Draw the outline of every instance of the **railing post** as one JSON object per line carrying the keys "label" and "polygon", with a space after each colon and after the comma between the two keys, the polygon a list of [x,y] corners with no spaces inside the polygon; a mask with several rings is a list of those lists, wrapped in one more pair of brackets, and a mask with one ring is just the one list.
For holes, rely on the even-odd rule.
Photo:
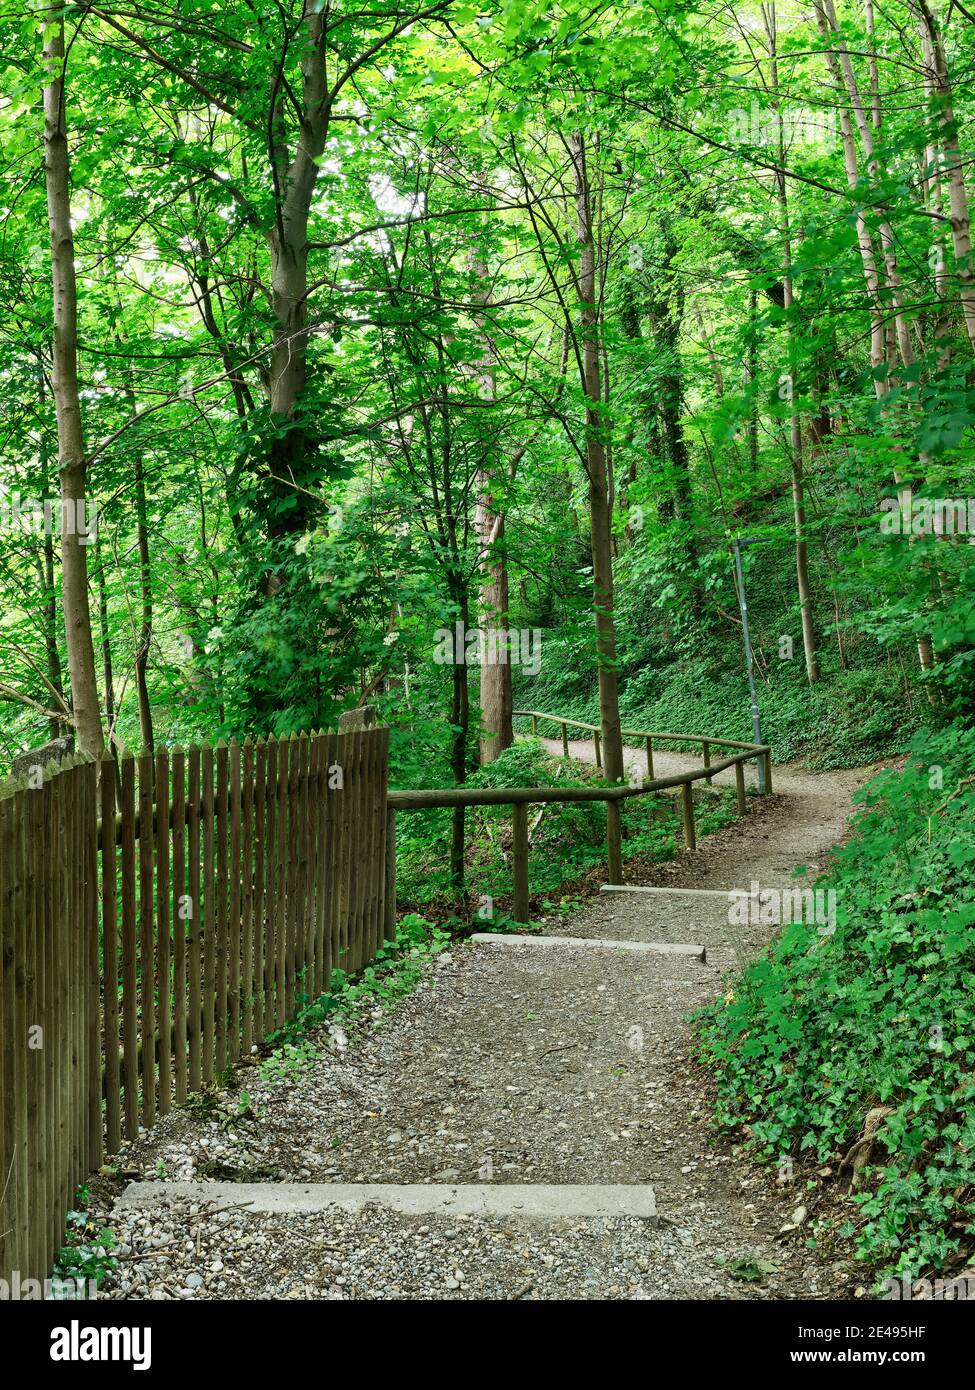
{"label": "railing post", "polygon": [[[709,768],[711,764],[710,753],[710,743],[706,740],[702,741],[704,767]],[[709,775],[706,779],[709,784],[713,783],[713,778]]]}
{"label": "railing post", "polygon": [[387,820],[385,854],[384,938],[387,941],[394,941],[396,936],[396,811],[390,807],[387,811]]}
{"label": "railing post", "polygon": [[595,763],[597,770],[601,770],[602,765],[601,758],[601,746],[599,733],[594,731],[594,741]]}
{"label": "railing post", "polygon": [[619,804],[616,800],[606,802],[607,810],[608,883],[612,885],[620,885],[624,882],[623,875],[621,843],[621,821]]}
{"label": "railing post", "polygon": [[743,762],[739,761],[735,765],[736,791],[737,801],[737,811],[739,815],[744,815],[746,810],[744,767]]}
{"label": "railing post", "polygon": [[648,777],[651,781],[654,777],[653,752],[653,747],[652,738],[648,736],[646,740],[646,748],[648,773]]}
{"label": "railing post", "polygon": [[681,787],[682,817],[684,838],[687,849],[692,851],[696,849],[696,837],[692,797],[691,783],[684,783]]}
{"label": "railing post", "polygon": [[533,736],[537,736],[538,730],[538,721],[537,717],[533,715],[531,718],[531,724],[532,732]]}
{"label": "railing post", "polygon": [[526,803],[515,803],[512,808],[513,832],[512,856],[514,897],[513,914],[515,921],[525,924],[529,923],[528,841],[528,808]]}
{"label": "railing post", "polygon": [[567,728],[566,724],[563,720],[561,727],[561,733],[564,756],[568,757],[569,753],[569,746]]}
{"label": "railing post", "polygon": [[771,755],[770,751],[763,755],[765,774],[765,785],[764,790],[766,794],[772,793],[772,766]]}

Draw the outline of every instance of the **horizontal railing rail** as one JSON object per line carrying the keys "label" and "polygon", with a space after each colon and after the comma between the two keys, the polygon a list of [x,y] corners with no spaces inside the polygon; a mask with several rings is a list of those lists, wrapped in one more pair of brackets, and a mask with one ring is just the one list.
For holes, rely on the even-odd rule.
{"label": "horizontal railing rail", "polygon": [[394,790],[387,794],[388,806],[398,810],[414,810],[485,805],[505,805],[600,801],[609,803],[692,784],[750,760],[756,752],[763,755],[768,752],[767,746],[756,745],[747,752],[704,768],[652,779],[646,778],[638,785],[593,787],[449,788],[425,790]]}
{"label": "horizontal railing rail", "polygon": [[[753,754],[764,750],[765,746],[743,741],[718,738],[708,735],[684,734],[673,732],[621,728],[623,739],[632,738],[650,738],[665,742],[695,742],[715,747],[727,747],[745,750],[750,750]],[[528,717],[534,720],[544,719],[557,724],[583,729],[589,732],[601,733],[600,726],[541,711],[529,710],[515,710],[512,717]]]}
{"label": "horizontal railing rail", "polygon": [[[623,730],[623,736],[645,738],[649,776],[637,784],[579,787],[444,788],[388,791],[387,796],[387,911],[395,911],[395,821],[396,813],[448,808],[462,814],[468,808],[480,806],[511,806],[512,814],[513,917],[517,922],[529,922],[528,837],[527,807],[532,804],[605,802],[607,809],[607,837],[608,883],[623,883],[619,802],[632,798],[679,789],[683,837],[688,850],[697,849],[692,792],[695,781],[711,782],[715,775],[733,767],[735,771],[737,813],[744,816],[746,808],[744,765],[755,758],[764,761],[764,791],[771,791],[771,748],[767,745],[712,738],[702,735],[676,735],[650,731]],[[694,742],[702,744],[703,767],[657,778],[653,774],[653,740]],[[541,718],[561,725],[564,752],[568,755],[568,727],[583,729],[593,734],[597,769],[601,766],[599,727],[542,711],[516,710],[514,716],[532,718],[534,733]],[[712,764],[710,757],[711,746],[736,749],[734,755]]]}

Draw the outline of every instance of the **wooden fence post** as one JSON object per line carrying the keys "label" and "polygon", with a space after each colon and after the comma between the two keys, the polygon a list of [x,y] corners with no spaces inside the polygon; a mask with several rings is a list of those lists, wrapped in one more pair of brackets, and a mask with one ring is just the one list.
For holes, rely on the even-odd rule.
{"label": "wooden fence post", "polygon": [[601,758],[601,749],[600,734],[594,731],[593,737],[594,741],[595,765],[597,770],[601,770],[602,765]]}
{"label": "wooden fence post", "polygon": [[122,991],[125,1137],[133,1140],[138,1134],[138,1078],[137,947],[135,822],[135,762],[131,753],[124,751],[120,760],[121,788],[122,964]]}
{"label": "wooden fence post", "polygon": [[648,779],[653,781],[654,777],[653,750],[653,745],[652,738],[648,736],[646,740],[646,749],[648,773]]}
{"label": "wooden fence post", "polygon": [[607,819],[608,883],[612,885],[619,885],[623,883],[623,875],[621,841],[621,817],[619,801],[606,801]]}
{"label": "wooden fence post", "polygon": [[386,941],[394,941],[396,936],[396,811],[389,808],[387,815],[385,858],[384,935]]}
{"label": "wooden fence post", "polygon": [[692,797],[691,783],[684,783],[681,787],[682,814],[684,838],[687,849],[692,851],[696,849],[696,837]]}
{"label": "wooden fence post", "polygon": [[[703,740],[702,743],[704,768],[709,768],[711,764],[710,753],[710,745],[707,740]],[[709,775],[706,779],[709,784],[713,783],[713,778]]]}
{"label": "wooden fence post", "polygon": [[173,1004],[175,1099],[178,1105],[187,1099],[187,992],[186,943],[188,904],[186,897],[186,801],[185,756],[182,747],[175,746],[172,753],[172,808],[173,830],[172,919],[173,943]]}
{"label": "wooden fence post", "polygon": [[116,789],[114,760],[107,754],[101,762],[100,775],[102,834],[101,839],[102,865],[102,904],[104,979],[103,983],[104,1015],[103,1035],[107,1149],[110,1154],[117,1152],[121,1145],[119,1023],[118,996],[118,954],[116,880]]}
{"label": "wooden fence post", "polygon": [[736,791],[737,803],[737,811],[739,815],[744,815],[746,810],[744,767],[742,762],[738,761],[735,765]]}
{"label": "wooden fence post", "polygon": [[764,756],[765,772],[765,788],[766,794],[772,794],[772,767],[771,752],[767,752]]}
{"label": "wooden fence post", "polygon": [[162,1116],[170,1112],[172,1081],[172,1012],[170,898],[170,815],[169,755],[160,751],[155,759],[156,833],[156,903],[157,925],[156,984],[158,1007],[159,1066],[158,1085],[158,1114]]}
{"label": "wooden fence post", "polygon": [[515,921],[527,924],[529,920],[528,839],[528,809],[526,803],[515,803],[512,808],[513,828],[512,862],[513,866],[514,901],[513,913]]}
{"label": "wooden fence post", "polygon": [[561,733],[564,756],[569,757],[569,746],[567,728],[566,724],[563,720],[561,727]]}
{"label": "wooden fence post", "polygon": [[151,1129],[156,1117],[155,1036],[155,955],[154,850],[153,827],[154,805],[154,768],[152,755],[144,747],[138,759],[139,873],[140,973],[140,1006],[142,1065],[141,1074],[143,1123]]}

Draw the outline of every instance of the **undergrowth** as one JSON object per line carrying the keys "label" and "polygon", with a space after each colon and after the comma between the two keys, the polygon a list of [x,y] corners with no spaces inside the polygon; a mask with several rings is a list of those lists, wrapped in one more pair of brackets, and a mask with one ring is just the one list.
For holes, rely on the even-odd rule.
{"label": "undergrowth", "polygon": [[808,924],[789,925],[775,942],[699,1020],[701,1053],[717,1079],[719,1126],[744,1133],[757,1158],[771,1161],[808,1156],[854,1176],[847,1158],[871,1111],[880,1122],[839,1224],[840,1233],[854,1242],[858,1257],[894,1273],[918,1275],[968,1263],[975,1248],[975,732],[954,729],[916,734],[907,767],[878,775],[861,792],[854,837],[835,852],[829,871],[816,885],[837,890],[836,931],[824,935]]}
{"label": "undergrowth", "polygon": [[450,945],[451,934],[447,927],[437,925],[416,914],[408,914],[398,924],[395,939],[382,945],[373,958],[357,975],[351,975],[339,969],[332,969],[328,990],[314,998],[305,995],[298,997],[295,1015],[266,1039],[274,1050],[260,1065],[265,1076],[291,1073],[319,1053],[310,1034],[325,1025],[332,1025],[340,1037],[379,1007],[385,1012],[393,1008],[415,989],[428,965]]}
{"label": "undergrowth", "polygon": [[[548,803],[529,807],[530,854],[529,879],[532,897],[545,899],[546,910],[560,911],[577,900],[565,891],[606,862],[606,807],[602,802]],[[479,926],[486,920],[502,925],[508,920],[502,910],[511,894],[511,812],[508,806],[469,808],[466,819],[467,845],[465,872],[469,905]],[[397,889],[399,900],[420,907],[451,902],[449,860],[450,812],[414,816],[414,826],[403,816],[398,824]],[[468,777],[468,787],[573,787],[602,785],[599,772],[575,761],[549,756],[538,739],[520,739],[492,763]],[[624,862],[640,858],[655,862],[673,859],[678,852],[678,814],[673,797],[631,797],[620,803]],[[703,836],[729,823],[735,816],[734,793],[714,788],[699,792],[695,812],[698,833]]]}

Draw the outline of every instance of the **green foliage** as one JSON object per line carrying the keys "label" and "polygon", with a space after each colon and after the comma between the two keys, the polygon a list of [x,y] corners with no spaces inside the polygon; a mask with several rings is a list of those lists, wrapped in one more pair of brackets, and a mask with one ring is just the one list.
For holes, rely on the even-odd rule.
{"label": "green foliage", "polygon": [[65,1219],[66,1239],[57,1256],[53,1272],[56,1279],[99,1285],[107,1274],[118,1266],[114,1250],[116,1242],[112,1229],[100,1227],[91,1217],[86,1209],[90,1194],[89,1189],[83,1185],[76,1194],[76,1207],[67,1213]]}
{"label": "green foliage", "polygon": [[[556,910],[567,886],[606,866],[606,806],[600,802],[570,802],[531,807],[529,881],[532,894],[552,897]],[[510,806],[468,808],[466,819],[468,895],[478,930],[493,922],[501,930],[508,919],[499,906],[511,900]],[[424,813],[421,825],[410,826],[407,816],[398,824],[397,868],[399,900],[408,903],[448,902],[450,892],[447,852],[450,830],[449,813]],[[524,738],[468,778],[468,787],[569,787],[602,785],[600,776],[592,766],[548,755],[538,739]],[[629,798],[620,803],[624,861],[660,862],[677,854],[678,813],[672,797]],[[700,835],[713,832],[734,819],[735,795],[725,790],[698,791],[697,823]],[[400,824],[407,827],[401,837]]]}
{"label": "green foliage", "polygon": [[942,1267],[951,1252],[970,1246],[975,1230],[975,880],[975,732],[923,730],[914,736],[907,767],[879,774],[862,790],[854,837],[836,852],[828,874],[816,882],[837,892],[836,931],[823,933],[813,925],[792,924],[699,1021],[702,1054],[717,1075],[719,1124],[734,1130],[746,1124],[755,1153],[771,1160],[790,1154],[832,1161],[849,1149],[874,1107],[887,1107],[865,1183],[851,1198],[857,1212],[844,1227],[860,1257],[900,1272]]}
{"label": "green foliage", "polygon": [[[908,697],[900,668],[887,663],[880,669],[841,672],[826,666],[821,682],[809,687],[798,660],[770,665],[758,684],[763,739],[771,745],[775,762],[803,759],[812,769],[857,766],[903,751],[920,721],[931,715],[922,691]],[[623,668],[620,702],[623,727],[711,734],[716,737],[747,740],[753,739],[744,658],[733,648],[724,647],[721,664],[691,657],[678,662],[650,662],[638,654]],[[565,647],[552,641],[551,678],[547,669],[533,684],[532,697],[535,707],[598,723],[598,711],[588,679],[570,665]]]}
{"label": "green foliage", "polygon": [[326,1024],[356,1025],[377,1005],[388,1011],[415,989],[430,962],[448,947],[451,937],[448,931],[415,914],[406,914],[398,924],[395,940],[383,944],[363,970],[353,977],[338,969],[332,971],[328,991],[314,999],[298,996],[295,1016],[266,1039],[275,1049],[261,1064],[263,1074],[270,1076],[289,1076],[318,1055],[318,1048],[308,1034]]}

